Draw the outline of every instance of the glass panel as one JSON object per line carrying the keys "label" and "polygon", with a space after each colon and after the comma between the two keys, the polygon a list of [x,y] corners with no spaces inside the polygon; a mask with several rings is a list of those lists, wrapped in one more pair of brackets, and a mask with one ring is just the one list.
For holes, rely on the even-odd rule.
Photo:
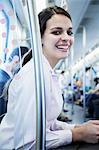
{"label": "glass panel", "polygon": [[[29,38],[26,38],[27,35],[26,35],[28,31],[27,30],[27,24],[25,25],[23,24],[22,26],[22,23],[18,17],[16,10],[18,12],[15,1],[3,0],[1,0],[0,3],[0,123],[3,118],[7,110],[7,99],[8,101],[7,93],[8,86],[10,82],[13,78],[16,73],[18,73],[18,72],[22,66],[22,61],[24,54],[25,54],[29,51],[30,41],[29,43]],[[7,87],[5,87],[6,85]],[[24,14],[23,15],[24,17]]]}

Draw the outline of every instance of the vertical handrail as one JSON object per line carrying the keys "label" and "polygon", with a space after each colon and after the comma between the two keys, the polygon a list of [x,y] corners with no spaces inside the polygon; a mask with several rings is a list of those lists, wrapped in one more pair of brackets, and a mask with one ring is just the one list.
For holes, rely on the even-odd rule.
{"label": "vertical handrail", "polygon": [[[74,93],[73,91],[74,89],[74,85],[73,81],[74,83],[73,78],[73,71],[71,67],[71,82],[72,96],[72,112],[71,113],[73,116],[74,112],[74,97],[73,99],[74,95],[73,97]],[[74,64],[74,47],[72,45],[71,50],[71,56],[70,54],[71,58],[71,66],[75,65]]]}
{"label": "vertical handrail", "polygon": [[[85,78],[86,78],[85,73],[85,62],[86,64],[85,59],[85,53],[83,53],[83,61],[84,59],[83,66],[83,102],[84,116],[84,120],[85,122],[86,109],[85,95],[85,85],[86,87]],[[83,25],[83,42],[82,40],[83,46],[83,51],[85,49],[86,45],[86,29]]]}
{"label": "vertical handrail", "polygon": [[45,142],[46,134],[45,130],[46,128],[46,124],[45,109],[45,90],[43,74],[42,57],[42,53],[41,39],[39,27],[37,11],[36,6],[35,0],[27,0],[27,4],[29,16],[30,35],[31,37],[31,44],[33,55],[34,64],[35,70],[35,74],[36,94],[36,111],[37,115],[36,122],[36,149],[39,150],[44,150],[45,148]]}

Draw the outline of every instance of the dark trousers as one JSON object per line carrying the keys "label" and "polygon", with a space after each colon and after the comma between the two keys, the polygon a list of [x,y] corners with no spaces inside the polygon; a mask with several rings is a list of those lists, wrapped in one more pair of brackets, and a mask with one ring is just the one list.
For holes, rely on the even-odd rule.
{"label": "dark trousers", "polygon": [[86,98],[86,105],[88,109],[88,112],[91,118],[99,119],[99,94],[87,94],[85,98]]}

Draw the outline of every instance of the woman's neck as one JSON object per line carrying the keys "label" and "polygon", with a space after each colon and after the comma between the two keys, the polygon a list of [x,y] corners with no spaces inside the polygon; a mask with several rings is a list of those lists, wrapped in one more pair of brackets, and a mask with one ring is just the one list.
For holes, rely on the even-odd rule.
{"label": "woman's neck", "polygon": [[50,65],[52,68],[53,69],[58,62],[58,60],[56,60],[47,56],[44,54],[44,55],[48,61]]}

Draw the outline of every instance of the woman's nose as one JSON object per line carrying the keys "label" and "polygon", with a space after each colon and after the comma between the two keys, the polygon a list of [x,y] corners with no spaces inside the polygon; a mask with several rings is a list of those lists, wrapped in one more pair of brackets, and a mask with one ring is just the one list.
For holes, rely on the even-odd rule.
{"label": "woman's nose", "polygon": [[69,38],[69,34],[68,36],[67,32],[64,32],[61,37],[61,39],[67,41]]}

